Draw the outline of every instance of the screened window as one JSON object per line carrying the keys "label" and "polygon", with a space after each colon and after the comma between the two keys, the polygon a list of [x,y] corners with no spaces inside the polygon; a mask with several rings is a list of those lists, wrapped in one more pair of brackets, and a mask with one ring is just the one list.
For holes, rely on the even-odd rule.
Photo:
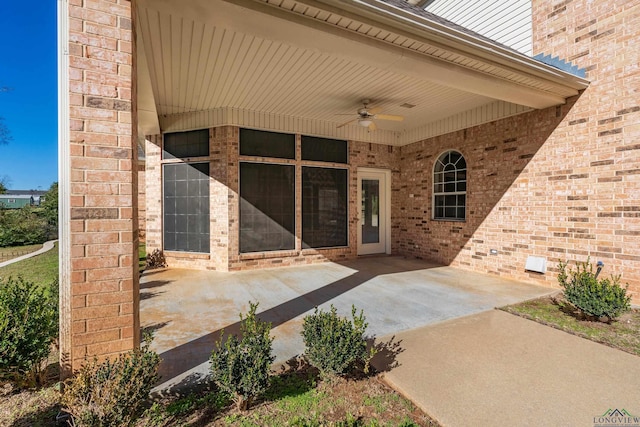
{"label": "screened window", "polygon": [[466,216],[467,165],[464,157],[458,151],[449,151],[442,154],[435,163],[434,170],[434,192],[433,215],[434,219],[455,220],[465,220]]}
{"label": "screened window", "polygon": [[313,248],[347,246],[347,227],[348,223],[347,212],[347,170],[315,167],[302,167],[302,232],[303,248]]}
{"label": "screened window", "polygon": [[291,165],[240,162],[240,253],[295,249],[295,167]]}
{"label": "screened window", "polygon": [[197,157],[204,157],[209,156],[209,130],[206,129],[191,131],[164,134],[164,141],[163,158],[167,159]]}
{"label": "screened window", "polygon": [[240,129],[240,155],[278,158],[291,159],[295,159],[295,135],[248,129]]}
{"label": "screened window", "polygon": [[346,164],[348,161],[348,156],[347,141],[307,136],[302,135],[301,138],[301,155],[302,160],[319,161],[325,162],[340,163]]}
{"label": "screened window", "polygon": [[163,176],[164,192],[163,196],[164,210],[164,250],[208,253],[210,248],[209,229],[209,163],[174,163],[163,165]]}

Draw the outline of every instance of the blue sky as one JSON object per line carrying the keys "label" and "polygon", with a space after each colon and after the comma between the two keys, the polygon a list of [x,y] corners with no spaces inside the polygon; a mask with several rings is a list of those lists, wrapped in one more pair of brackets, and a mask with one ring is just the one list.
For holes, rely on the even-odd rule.
{"label": "blue sky", "polygon": [[57,179],[57,32],[56,0],[34,1],[4,1],[0,15],[0,48],[2,55],[0,62],[0,87],[11,87],[11,91],[0,93],[0,117],[4,117],[4,123],[10,130],[13,140],[7,145],[0,145],[0,179],[7,175],[10,189],[47,189]]}

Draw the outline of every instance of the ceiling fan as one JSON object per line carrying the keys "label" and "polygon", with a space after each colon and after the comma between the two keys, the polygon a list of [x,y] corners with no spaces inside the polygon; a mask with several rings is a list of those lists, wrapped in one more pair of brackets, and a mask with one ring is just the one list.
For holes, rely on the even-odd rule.
{"label": "ceiling fan", "polygon": [[377,127],[373,119],[396,121],[403,121],[405,117],[397,115],[379,114],[378,112],[382,109],[379,107],[369,108],[370,100],[368,99],[363,99],[362,101],[363,107],[357,110],[357,117],[337,126],[337,128],[340,128],[357,121],[360,126],[367,127],[371,130],[376,130]]}

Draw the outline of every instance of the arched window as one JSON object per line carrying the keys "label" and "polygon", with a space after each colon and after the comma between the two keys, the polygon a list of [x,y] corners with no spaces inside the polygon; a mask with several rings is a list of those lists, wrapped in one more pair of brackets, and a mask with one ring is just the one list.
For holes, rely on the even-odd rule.
{"label": "arched window", "polygon": [[439,156],[434,166],[433,219],[450,220],[455,220],[464,221],[466,216],[467,165],[464,158],[461,153],[452,150],[446,152]]}

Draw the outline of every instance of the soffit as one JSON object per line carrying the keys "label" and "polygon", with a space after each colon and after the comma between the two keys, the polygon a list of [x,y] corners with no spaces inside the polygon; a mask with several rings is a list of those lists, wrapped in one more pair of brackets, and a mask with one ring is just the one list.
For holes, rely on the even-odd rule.
{"label": "soffit", "polygon": [[[406,132],[424,125],[498,100],[539,108],[562,103],[565,98],[577,93],[576,89],[501,65],[455,49],[447,49],[437,40],[429,43],[398,31],[394,32],[334,10],[287,0],[245,0],[230,2],[215,0],[141,0],[138,4],[138,24],[149,74],[149,81],[158,115],[165,116],[224,108],[339,123],[349,120],[363,98],[369,98],[386,113],[406,116],[403,122],[377,121],[378,127],[387,131]],[[405,103],[416,105],[410,109],[399,107]]]}

